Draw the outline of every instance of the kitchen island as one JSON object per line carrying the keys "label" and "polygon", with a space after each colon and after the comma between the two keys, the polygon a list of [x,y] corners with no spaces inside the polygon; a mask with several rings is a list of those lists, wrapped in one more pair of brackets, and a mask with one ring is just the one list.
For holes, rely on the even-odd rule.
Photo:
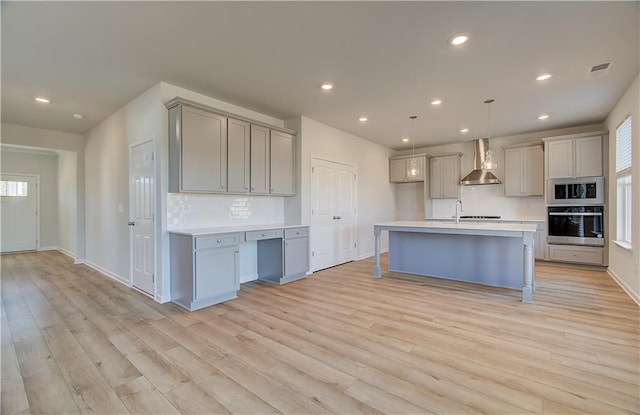
{"label": "kitchen island", "polygon": [[375,260],[374,277],[381,278],[380,253],[380,236],[382,231],[389,231],[389,271],[414,274],[476,283],[522,290],[522,302],[533,302],[534,270],[534,234],[536,230],[536,224],[490,223],[463,223],[424,221],[394,221],[374,224],[375,246]]}

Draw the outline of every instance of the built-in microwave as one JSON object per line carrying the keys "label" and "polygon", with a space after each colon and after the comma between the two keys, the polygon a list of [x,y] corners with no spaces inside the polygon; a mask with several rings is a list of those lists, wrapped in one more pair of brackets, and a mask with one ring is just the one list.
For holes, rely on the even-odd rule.
{"label": "built-in microwave", "polygon": [[561,179],[549,179],[547,196],[549,205],[604,205],[604,179],[601,175],[597,177],[567,178]]}

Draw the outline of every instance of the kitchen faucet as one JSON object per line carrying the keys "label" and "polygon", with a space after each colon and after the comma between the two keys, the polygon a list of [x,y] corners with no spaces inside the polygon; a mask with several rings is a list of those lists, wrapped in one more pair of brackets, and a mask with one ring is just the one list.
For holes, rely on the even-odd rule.
{"label": "kitchen faucet", "polygon": [[[462,202],[461,200],[457,200],[456,202],[455,213],[455,223],[458,224],[459,222],[459,212],[462,212],[463,210]],[[458,207],[459,205],[460,209],[458,211]]]}

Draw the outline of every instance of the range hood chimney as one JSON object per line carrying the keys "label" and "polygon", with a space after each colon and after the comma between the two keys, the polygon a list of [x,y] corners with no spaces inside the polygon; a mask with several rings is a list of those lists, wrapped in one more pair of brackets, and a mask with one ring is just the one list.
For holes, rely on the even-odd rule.
{"label": "range hood chimney", "polygon": [[482,169],[483,163],[485,161],[486,153],[488,149],[488,139],[485,138],[474,140],[474,165],[473,163],[474,170],[464,177],[460,182],[461,185],[475,185],[496,184],[500,184],[501,182],[490,170]]}

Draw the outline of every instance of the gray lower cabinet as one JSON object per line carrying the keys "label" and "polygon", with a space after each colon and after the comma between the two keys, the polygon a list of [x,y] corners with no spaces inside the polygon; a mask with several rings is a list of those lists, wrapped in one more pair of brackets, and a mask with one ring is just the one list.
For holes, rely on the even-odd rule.
{"label": "gray lower cabinet", "polygon": [[305,276],[309,269],[309,239],[308,228],[294,228],[285,230],[284,251],[284,274],[283,279],[287,281],[291,281]]}
{"label": "gray lower cabinet", "polygon": [[[284,234],[274,235],[267,235],[262,239],[258,240],[257,245],[258,267],[258,279],[279,284],[288,283],[305,277],[309,269],[309,240],[308,227],[301,227],[299,228],[288,228],[284,230]],[[249,240],[249,233],[247,233],[247,240]]]}
{"label": "gray lower cabinet", "polygon": [[191,311],[232,299],[236,298],[239,287],[239,245],[243,235],[239,233],[230,233],[201,236],[195,236],[176,234],[171,234],[170,239],[171,261],[171,294],[173,302]]}

